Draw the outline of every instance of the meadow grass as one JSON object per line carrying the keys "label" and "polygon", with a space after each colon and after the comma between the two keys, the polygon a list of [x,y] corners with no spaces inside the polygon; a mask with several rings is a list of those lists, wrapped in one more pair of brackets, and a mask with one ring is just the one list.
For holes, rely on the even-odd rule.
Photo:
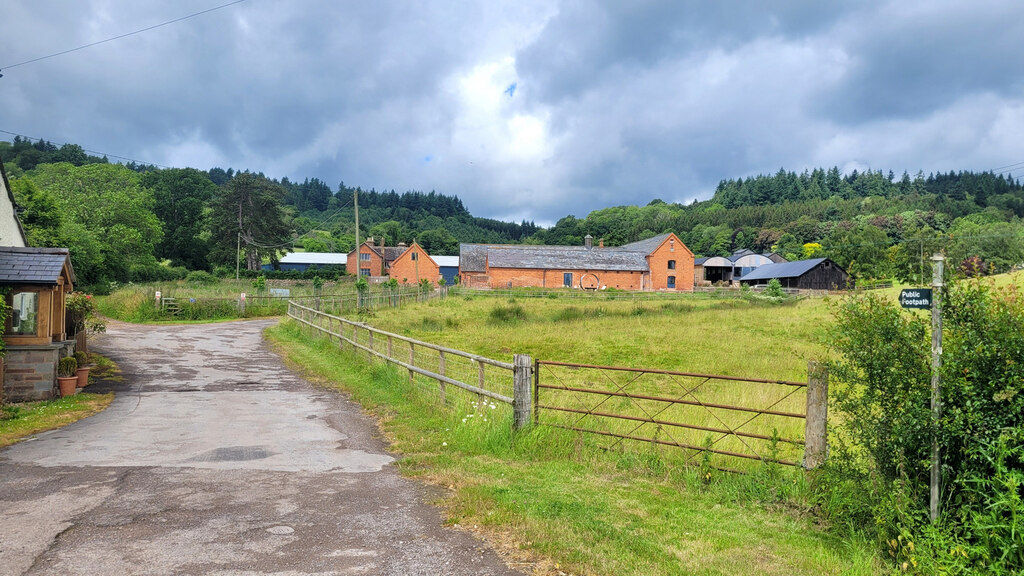
{"label": "meadow grass", "polygon": [[[403,371],[357,356],[289,321],[266,331],[290,363],[324,385],[342,387],[380,419],[404,473],[447,488],[443,502],[452,523],[487,536],[512,561],[523,561],[540,573],[617,574],[873,574],[879,567],[871,545],[854,533],[840,536],[821,531],[807,512],[809,487],[801,470],[763,464],[747,475],[724,474],[701,464],[682,466],[682,451],[635,443],[609,446],[599,438],[541,425],[513,434],[507,406],[471,403],[476,397],[448,394],[448,406],[439,402],[435,384],[424,381],[411,384]],[[758,370],[772,368],[773,377],[800,379],[806,376],[805,357],[816,357],[822,350],[814,338],[828,313],[820,300],[771,307],[698,298],[659,303],[602,302],[598,311],[591,304],[550,299],[515,302],[462,296],[375,313],[368,320],[377,327],[503,360],[516,351],[564,361],[599,362],[767,376]],[[494,307],[520,304],[525,313],[490,315]],[[739,346],[730,352],[720,351],[724,341]],[[698,311],[713,315],[715,320],[700,320]],[[764,321],[774,328],[752,326]],[[701,337],[699,330],[715,330]]]}
{"label": "meadow grass", "polygon": [[0,447],[8,446],[34,434],[62,427],[101,411],[107,407],[113,399],[113,393],[99,395],[85,392],[51,400],[4,405],[0,407]]}

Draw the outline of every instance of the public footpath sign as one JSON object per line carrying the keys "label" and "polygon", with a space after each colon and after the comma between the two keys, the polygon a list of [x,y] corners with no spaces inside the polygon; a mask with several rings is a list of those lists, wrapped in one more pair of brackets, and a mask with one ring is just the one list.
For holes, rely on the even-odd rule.
{"label": "public footpath sign", "polygon": [[927,289],[916,288],[914,289],[902,289],[899,296],[899,301],[902,308],[911,309],[930,309],[932,305],[933,290],[929,288]]}

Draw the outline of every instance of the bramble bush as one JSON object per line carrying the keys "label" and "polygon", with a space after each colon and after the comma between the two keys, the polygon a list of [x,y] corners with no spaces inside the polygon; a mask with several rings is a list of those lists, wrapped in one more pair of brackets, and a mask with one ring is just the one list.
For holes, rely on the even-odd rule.
{"label": "bramble bush", "polygon": [[1015,286],[999,290],[984,281],[952,281],[943,292],[942,416],[937,429],[942,459],[941,515],[937,525],[929,525],[928,506],[932,425],[930,407],[930,315],[903,311],[893,300],[871,293],[852,295],[835,305],[836,324],[830,329],[829,344],[837,358],[830,364],[833,408],[839,413],[843,426],[832,434],[834,450],[824,473],[822,502],[826,514],[876,526],[879,539],[899,570],[908,572],[1014,574],[1024,571],[1024,431],[1024,298]]}

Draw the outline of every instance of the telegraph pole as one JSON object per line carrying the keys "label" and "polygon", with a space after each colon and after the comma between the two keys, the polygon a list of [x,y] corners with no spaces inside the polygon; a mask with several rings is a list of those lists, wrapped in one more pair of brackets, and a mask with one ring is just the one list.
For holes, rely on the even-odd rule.
{"label": "telegraph pole", "polygon": [[930,484],[930,519],[933,524],[937,521],[939,513],[940,481],[940,470],[941,466],[938,434],[941,414],[941,384],[940,379],[942,344],[941,291],[943,284],[943,269],[944,257],[936,252],[931,259],[934,263],[932,287],[934,296],[932,302],[932,348],[931,401],[932,423],[931,467]]}
{"label": "telegraph pole", "polygon": [[[355,249],[357,261],[359,257],[360,248],[359,237],[359,220],[358,197],[358,188],[353,191],[354,197],[355,221]],[[357,263],[357,271],[358,269],[358,262]]]}

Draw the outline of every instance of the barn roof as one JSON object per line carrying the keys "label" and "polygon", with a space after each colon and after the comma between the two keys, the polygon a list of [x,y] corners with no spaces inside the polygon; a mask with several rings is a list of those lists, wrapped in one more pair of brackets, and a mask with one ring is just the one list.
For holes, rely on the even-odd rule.
{"label": "barn roof", "polygon": [[613,250],[621,250],[641,252],[645,255],[649,254],[658,248],[670,235],[668,232],[654,237],[623,245],[615,248],[610,248]]}
{"label": "barn roof", "polygon": [[486,272],[486,267],[487,253],[489,246],[485,244],[470,244],[464,243],[460,245],[460,272]]}
{"label": "barn roof", "polygon": [[7,284],[33,284],[54,285],[58,284],[64,265],[68,267],[71,282],[75,281],[74,273],[70,262],[68,248],[37,248],[15,247],[0,247],[0,283]]}
{"label": "barn roof", "polygon": [[789,278],[800,277],[820,264],[829,259],[825,258],[817,258],[813,259],[781,263],[766,264],[753,270],[741,278],[742,281],[755,280],[767,280],[777,278]]}
{"label": "barn roof", "polygon": [[556,268],[619,271],[647,271],[646,253],[636,251],[628,251],[621,248],[605,249],[580,249],[573,247],[550,246],[525,248],[505,246],[501,247],[492,247],[488,254],[488,263],[491,268],[510,268],[543,269]]}
{"label": "barn roof", "polygon": [[459,267],[460,263],[460,256],[431,256],[432,259],[437,263],[439,267]]}
{"label": "barn roof", "polygon": [[347,261],[347,254],[343,253],[329,253],[307,252],[295,252],[284,255],[279,262],[282,264],[339,265],[345,265]]}

